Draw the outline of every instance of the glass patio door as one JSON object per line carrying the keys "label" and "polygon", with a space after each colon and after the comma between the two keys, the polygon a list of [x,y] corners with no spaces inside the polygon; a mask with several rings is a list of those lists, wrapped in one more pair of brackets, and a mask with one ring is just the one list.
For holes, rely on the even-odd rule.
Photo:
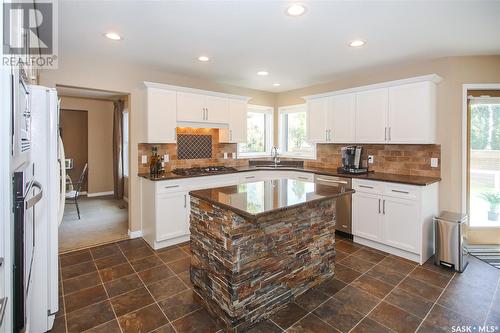
{"label": "glass patio door", "polygon": [[474,97],[469,100],[469,167],[468,202],[470,217],[470,227],[500,227],[500,219],[499,215],[500,207],[500,97]]}

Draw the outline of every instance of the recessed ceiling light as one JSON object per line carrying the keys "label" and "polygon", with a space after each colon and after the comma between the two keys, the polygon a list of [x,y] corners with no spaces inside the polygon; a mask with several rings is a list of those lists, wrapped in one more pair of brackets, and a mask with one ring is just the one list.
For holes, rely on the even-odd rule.
{"label": "recessed ceiling light", "polygon": [[202,62],[206,62],[209,61],[209,57],[205,56],[200,56],[199,55],[198,60]]}
{"label": "recessed ceiling light", "polygon": [[351,41],[349,45],[352,47],[360,47],[365,45],[365,41],[361,40],[353,40],[355,41]]}
{"label": "recessed ceiling light", "polygon": [[274,88],[275,87],[278,87],[282,84],[278,83],[273,83]]}
{"label": "recessed ceiling light", "polygon": [[269,73],[266,71],[260,71],[256,73],[258,74],[256,75],[263,76],[267,76]]}
{"label": "recessed ceiling light", "polygon": [[287,10],[287,14],[291,16],[299,16],[303,15],[306,11],[306,7],[303,5],[299,3],[294,3],[289,6]]}
{"label": "recessed ceiling light", "polygon": [[109,39],[117,41],[122,39],[120,35],[117,33],[111,32],[107,32],[109,33],[105,33],[105,37],[107,37]]}

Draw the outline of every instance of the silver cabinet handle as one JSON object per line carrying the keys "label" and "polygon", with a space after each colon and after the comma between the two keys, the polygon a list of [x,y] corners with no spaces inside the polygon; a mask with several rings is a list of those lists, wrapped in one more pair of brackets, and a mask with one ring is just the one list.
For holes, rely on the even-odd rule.
{"label": "silver cabinet handle", "polygon": [[206,119],[204,120],[208,120],[209,116],[208,117],[209,111],[207,107],[206,109]]}
{"label": "silver cabinet handle", "polygon": [[388,130],[388,137],[389,139],[387,140],[391,141],[392,140],[391,137],[391,127],[389,127]]}
{"label": "silver cabinet handle", "polygon": [[394,190],[390,190],[393,192],[405,194],[409,194],[409,192],[408,191]]}
{"label": "silver cabinet handle", "polygon": [[385,204],[386,200],[384,198],[383,203],[383,212],[384,216],[386,212],[385,208]]}
{"label": "silver cabinet handle", "polygon": [[328,131],[329,130],[325,129],[325,141],[328,141]]}
{"label": "silver cabinet handle", "polygon": [[347,181],[333,180],[321,178],[320,179],[319,177],[315,179],[318,181],[322,181],[332,183],[344,184],[348,184],[348,182]]}
{"label": "silver cabinet handle", "polygon": [[387,127],[385,127],[384,130],[384,141],[387,141]]}
{"label": "silver cabinet handle", "polygon": [[165,186],[166,189],[172,188],[176,188],[180,186],[178,185],[171,185],[169,186]]}
{"label": "silver cabinet handle", "polygon": [[381,199],[378,199],[378,212],[380,215],[381,211]]}
{"label": "silver cabinet handle", "polygon": [[306,177],[300,176],[296,177],[299,179],[306,180],[310,180]]}
{"label": "silver cabinet handle", "polygon": [[250,179],[255,178],[255,176],[246,176],[245,179]]}
{"label": "silver cabinet handle", "polygon": [[184,208],[188,207],[187,206],[187,196],[185,193],[184,198]]}
{"label": "silver cabinet handle", "polygon": [[359,186],[359,187],[364,188],[373,189],[373,187],[372,186],[360,185]]}

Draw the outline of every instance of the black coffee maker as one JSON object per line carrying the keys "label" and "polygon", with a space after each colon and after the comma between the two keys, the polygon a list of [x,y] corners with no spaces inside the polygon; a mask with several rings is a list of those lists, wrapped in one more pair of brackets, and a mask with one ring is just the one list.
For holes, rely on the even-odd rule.
{"label": "black coffee maker", "polygon": [[368,168],[363,168],[361,163],[362,151],[362,146],[349,146],[341,148],[342,160],[342,166],[338,168],[338,171],[343,173],[360,174],[368,172]]}

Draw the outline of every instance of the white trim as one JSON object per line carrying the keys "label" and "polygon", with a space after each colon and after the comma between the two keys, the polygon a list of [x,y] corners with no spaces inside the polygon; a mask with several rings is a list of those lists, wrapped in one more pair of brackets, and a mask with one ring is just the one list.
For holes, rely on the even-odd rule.
{"label": "white trim", "polygon": [[386,88],[394,86],[406,84],[415,83],[426,81],[430,81],[436,84],[443,80],[439,75],[435,74],[429,74],[427,75],[419,76],[405,79],[390,81],[368,85],[362,86],[346,89],[336,91],[332,91],[324,93],[312,95],[305,96],[301,97],[306,100],[311,99],[333,96],[342,94],[353,93],[373,89]]}
{"label": "white trim", "polygon": [[[317,159],[316,144],[312,143],[312,150],[311,154],[306,155],[299,153],[294,153],[284,152],[282,148],[285,146],[284,142],[284,138],[282,134],[283,132],[282,115],[292,113],[305,112],[307,117],[307,104],[302,102],[301,104],[297,104],[279,107],[278,110],[278,146],[280,149],[280,157],[303,159],[313,160]],[[306,132],[307,130],[307,122],[306,124]]]}
{"label": "white trim", "polygon": [[94,197],[103,196],[114,195],[114,191],[108,191],[106,192],[99,192],[91,193],[87,193],[87,197]]}
{"label": "white trim", "polygon": [[128,234],[129,238],[133,239],[134,238],[138,238],[143,236],[143,234],[142,230],[133,231],[129,230],[128,229]]}
{"label": "white trim", "polygon": [[199,94],[207,95],[225,98],[245,100],[248,101],[252,98],[246,96],[229,94],[217,92],[198,89],[187,87],[171,85],[153,82],[148,81],[144,81],[143,84],[148,88],[155,88],[169,90],[179,92],[183,92]]}
{"label": "white trim", "polygon": [[[463,84],[462,87],[462,150],[462,174],[461,181],[462,185],[461,187],[462,191],[461,198],[461,213],[467,213],[467,179],[468,175],[467,164],[468,157],[467,140],[468,136],[467,129],[467,106],[468,96],[467,92],[470,90],[500,90],[500,83],[493,83],[491,84]],[[471,227],[472,230],[475,227]]]}

